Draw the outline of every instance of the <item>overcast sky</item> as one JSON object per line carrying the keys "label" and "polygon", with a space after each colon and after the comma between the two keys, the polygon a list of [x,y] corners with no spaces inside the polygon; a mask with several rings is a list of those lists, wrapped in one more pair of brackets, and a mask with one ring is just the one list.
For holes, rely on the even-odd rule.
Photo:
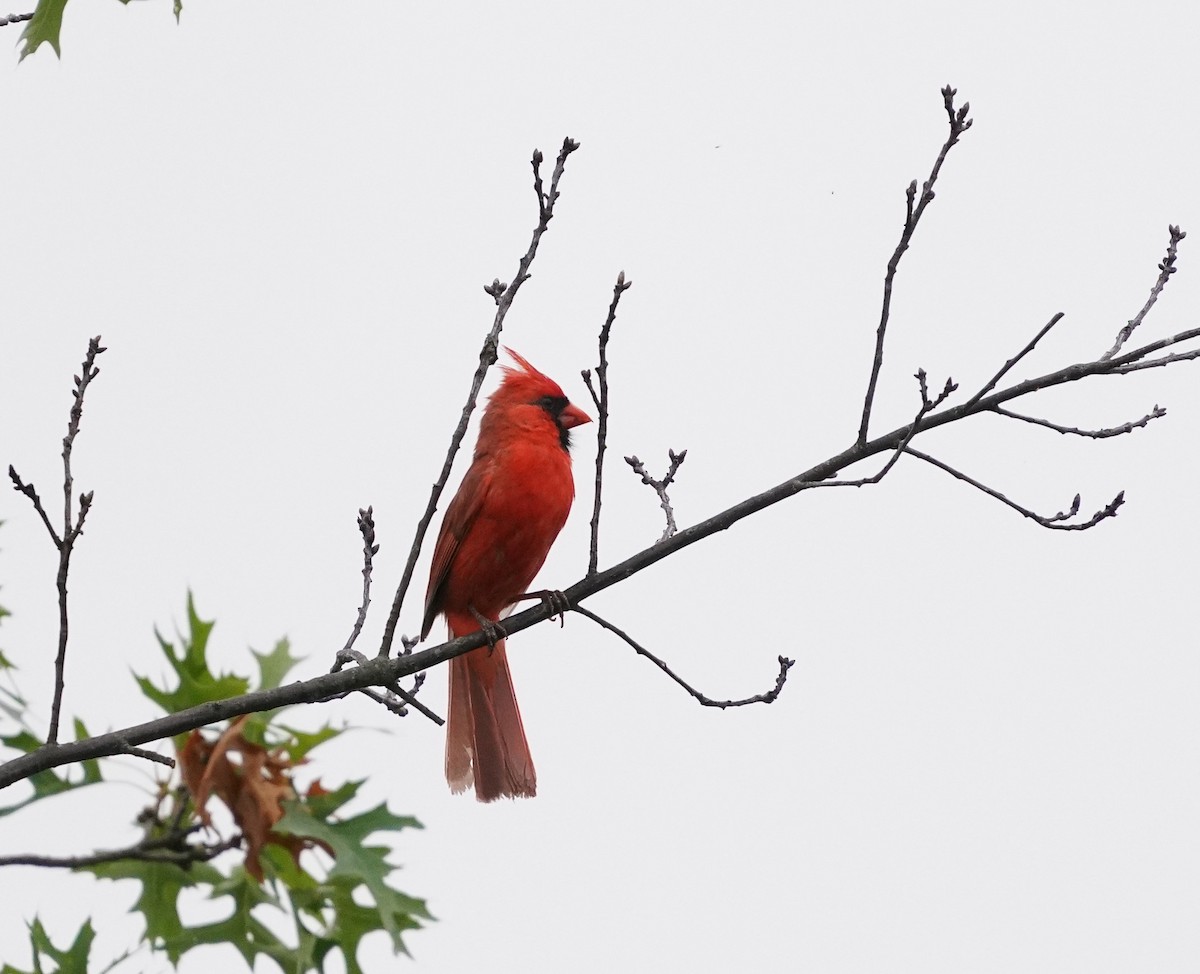
{"label": "overcast sky", "polygon": [[[1199,7],[1167,2],[1131,13],[1118,3],[894,4],[586,4],[228,3],[189,3],[176,27],[167,4],[71,3],[59,63],[48,48],[4,68],[0,457],[53,498],[72,375],[94,333],[109,347],[88,400],[74,471],[96,502],[76,556],[66,708],[100,731],[157,716],[128,673],[163,674],[153,630],[182,626],[187,589],[215,627],[215,662],[238,672],[286,633],[308,676],[325,671],[349,632],[361,585],[356,509],[374,504],[380,544],[375,605],[363,641],[374,644],[494,312],[482,284],[511,278],[536,218],[528,157],[577,138],[555,219],[503,337],[590,409],[583,382],[618,270],[632,279],[611,341],[612,431],[602,568],[653,542],[663,528],[656,499],[619,461],[634,452],[661,474],[668,448],[689,450],[674,496],[680,524],[692,524],[845,448],[857,430],[886,264],[902,224],[905,185],[926,175],[947,129],[938,88],[953,83],[977,120],[946,165],[936,198],[901,269],[874,430],[892,429],[916,412],[915,368],[977,388],[1056,311],[1067,318],[1019,371],[1022,378],[1097,357],[1144,302],[1174,222],[1187,229],[1178,272],[1142,332],[1148,340],[1200,324]],[[625,647],[579,616],[517,636],[509,649],[540,785],[537,799],[484,806],[446,790],[440,729],[353,698],[301,715],[366,727],[316,755],[313,775],[370,778],[361,809],[382,800],[426,824],[398,841],[399,887],[426,899],[439,921],[408,938],[420,971],[1191,972],[1200,953],[1200,662],[1195,631],[1200,364],[1069,386],[1021,406],[1069,426],[1115,426],[1164,405],[1167,417],[1129,436],[1094,442],[984,416],[929,435],[924,448],[1048,515],[1080,493],[1089,512],[1127,490],[1121,516],[1083,534],[1048,532],[942,473],[907,459],[877,488],[808,492],[672,558],[588,602],[717,698],[767,690],[781,652],[798,660],[784,694],[772,707],[704,710]],[[45,720],[52,678],[55,555],[23,497],[0,492],[0,643]],[[25,923],[37,911],[61,941],[90,913],[100,928],[95,954],[112,957],[136,940],[135,888],[25,869],[0,881],[0,957],[26,964]],[[152,770],[128,759],[110,763],[117,783],[2,821],[0,851],[62,854],[130,842]],[[564,589],[585,571],[594,426],[576,436],[579,501],[540,579]],[[368,970],[404,969],[381,934],[361,952]],[[228,951],[188,956],[185,974],[241,963]],[[418,630],[425,559],[400,628]],[[444,709],[445,676],[432,673],[424,699]]]}

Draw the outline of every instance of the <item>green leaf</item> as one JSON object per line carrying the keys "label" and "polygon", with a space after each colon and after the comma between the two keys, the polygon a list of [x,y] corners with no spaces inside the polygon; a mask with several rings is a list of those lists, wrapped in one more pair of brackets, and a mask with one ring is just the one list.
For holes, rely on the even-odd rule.
{"label": "green leaf", "polygon": [[24,972],[7,964],[0,970],[0,974],[43,974],[42,959],[50,959],[58,965],[55,974],[87,974],[90,949],[95,936],[95,931],[89,919],[82,925],[70,947],[63,949],[55,948],[39,918],[35,916],[29,926],[33,960],[33,972]]}
{"label": "green leaf", "polygon": [[[50,769],[37,772],[26,779],[33,788],[33,794],[17,803],[0,808],[0,819],[38,800],[97,783],[103,779],[97,759],[90,759],[77,764],[82,770],[82,777],[74,779]],[[0,741],[6,746],[23,753],[30,753],[43,746],[44,742],[26,729],[15,734],[0,737]],[[76,740],[86,739],[89,735],[82,721],[75,719],[74,724]]]}
{"label": "green leaf", "polygon": [[340,735],[345,728],[335,728],[327,723],[317,730],[312,732],[303,731],[277,724],[277,729],[283,731],[288,735],[287,739],[275,744],[286,749],[290,759],[296,763],[303,761],[312,750],[331,739]]}
{"label": "green leaf", "polygon": [[208,638],[214,625],[212,621],[201,620],[195,610],[193,597],[189,591],[187,607],[189,632],[183,643],[182,652],[177,653],[175,646],[165,640],[156,632],[156,637],[179,682],[175,689],[158,688],[149,678],[134,675],[143,693],[170,714],[200,704],[243,694],[249,689],[249,682],[244,678],[230,674],[215,675],[210,671],[206,656]]}
{"label": "green leaf", "polygon": [[237,866],[230,876],[213,885],[211,899],[230,897],[234,901],[231,915],[218,922],[183,928],[180,933],[164,941],[163,946],[174,964],[189,949],[206,944],[228,943],[238,950],[252,969],[259,953],[274,959],[286,974],[311,969],[311,964],[303,963],[303,949],[290,947],[252,914],[254,908],[265,903],[281,907],[279,900],[271,895],[246,873],[243,867]]}
{"label": "green leaf", "polygon": [[[273,831],[305,837],[325,843],[333,852],[335,863],[328,876],[331,903],[345,927],[341,932],[350,939],[330,938],[343,950],[349,970],[357,971],[357,965],[353,958],[358,942],[367,931],[383,929],[391,936],[394,952],[407,952],[402,937],[404,931],[419,927],[418,918],[431,919],[424,901],[409,896],[388,885],[387,876],[395,868],[386,862],[388,847],[365,845],[367,838],[377,832],[422,827],[415,818],[392,814],[383,803],[368,812],[343,820],[331,822],[314,815],[306,803],[284,802],[285,814]],[[374,902],[374,909],[357,906],[353,900],[353,892],[360,884],[365,886]]]}
{"label": "green leaf", "polygon": [[22,46],[19,59],[22,61],[44,43],[49,43],[57,56],[61,59],[60,36],[63,14],[67,0],[39,0],[32,19],[28,22],[19,40]]}
{"label": "green leaf", "polygon": [[167,944],[168,958],[176,964],[183,950],[173,951],[169,945],[177,942],[185,929],[178,913],[177,900],[181,890],[205,884],[214,885],[225,878],[216,868],[207,863],[196,863],[185,869],[173,863],[155,862],[136,860],[121,860],[82,867],[78,871],[88,872],[100,878],[113,880],[130,879],[140,882],[143,887],[130,912],[142,912],[147,927],[142,937],[158,950]]}
{"label": "green leaf", "polygon": [[290,656],[290,642],[285,638],[278,641],[270,654],[260,654],[252,649],[251,653],[258,662],[260,673],[259,689],[272,689],[281,685],[283,679],[289,671],[295,667],[303,658]]}

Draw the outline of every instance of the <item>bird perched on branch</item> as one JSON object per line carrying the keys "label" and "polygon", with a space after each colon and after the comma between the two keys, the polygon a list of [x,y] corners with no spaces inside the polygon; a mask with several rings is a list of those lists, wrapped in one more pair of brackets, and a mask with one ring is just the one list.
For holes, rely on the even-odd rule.
{"label": "bird perched on branch", "polygon": [[484,629],[495,646],[482,647],[451,660],[445,773],[452,791],[458,794],[473,786],[477,799],[486,802],[502,797],[533,797],[536,792],[536,775],[515,696],[503,639],[495,639],[497,623],[528,589],[565,522],[575,494],[568,449],[571,428],[590,422],[590,417],[568,400],[560,386],[511,349],[505,349],[518,367],[503,367],[504,378],[483,412],[473,462],[445,514],[434,551],[421,636],[426,639],[437,614],[445,616],[451,639]]}

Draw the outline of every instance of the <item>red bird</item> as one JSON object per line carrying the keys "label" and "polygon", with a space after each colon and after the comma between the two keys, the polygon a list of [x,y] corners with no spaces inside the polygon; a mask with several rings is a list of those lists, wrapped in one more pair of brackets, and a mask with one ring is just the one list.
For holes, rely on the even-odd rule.
{"label": "red bird", "polygon": [[[426,638],[438,613],[445,616],[452,639],[481,629],[481,618],[496,623],[526,593],[565,522],[575,494],[569,454],[570,430],[591,418],[567,399],[560,386],[510,349],[505,349],[520,368],[503,367],[504,378],[484,411],[472,465],[446,511],[434,551],[421,636]],[[493,648],[483,647],[451,660],[445,768],[451,791],[459,794],[473,785],[479,801],[536,795],[536,776],[515,695],[502,639]]]}

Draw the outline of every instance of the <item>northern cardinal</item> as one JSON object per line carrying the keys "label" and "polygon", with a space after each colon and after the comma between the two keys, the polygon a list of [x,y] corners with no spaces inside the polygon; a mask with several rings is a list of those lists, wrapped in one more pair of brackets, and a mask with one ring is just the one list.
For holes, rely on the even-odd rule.
{"label": "northern cardinal", "polygon": [[[569,402],[560,386],[510,349],[505,349],[520,368],[503,367],[504,378],[484,410],[472,465],[446,511],[434,550],[421,636],[426,638],[438,613],[445,616],[452,639],[486,627],[480,620],[496,623],[525,594],[565,522],[575,494],[569,452],[571,428],[590,422],[590,416]],[[502,639],[451,660],[445,770],[451,791],[459,794],[474,785],[477,800],[487,802],[502,797],[534,797],[536,781]]]}

